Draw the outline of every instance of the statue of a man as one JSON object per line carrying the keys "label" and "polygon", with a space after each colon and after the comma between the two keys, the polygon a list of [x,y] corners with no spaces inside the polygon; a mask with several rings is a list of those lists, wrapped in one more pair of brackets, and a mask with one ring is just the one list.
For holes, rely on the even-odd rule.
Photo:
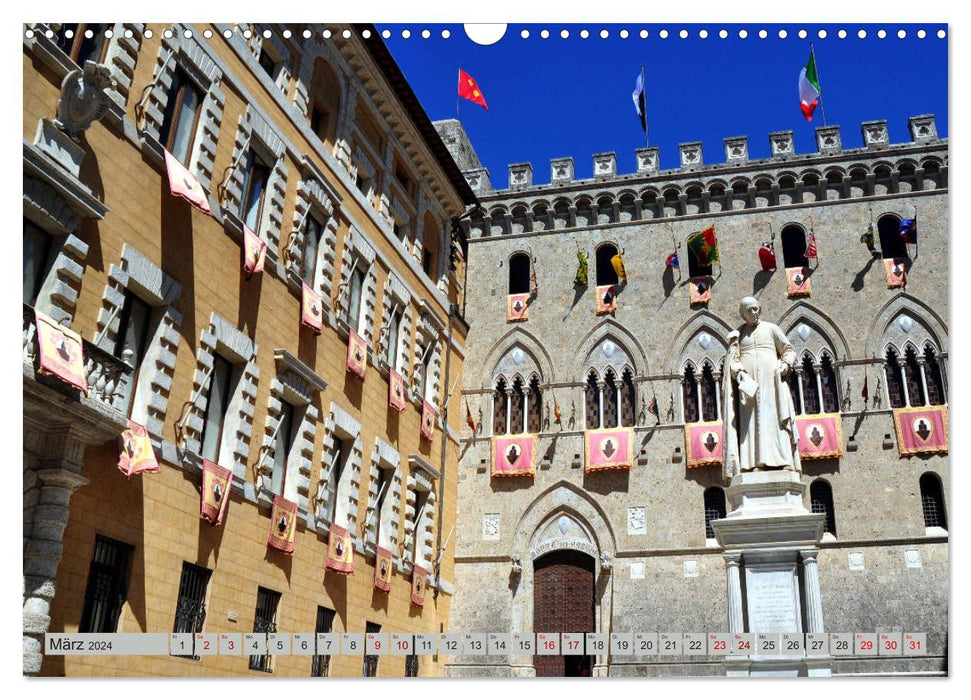
{"label": "statue of a man", "polygon": [[740,303],[740,314],[745,323],[728,336],[729,343],[723,376],[724,477],[730,478],[742,471],[782,468],[801,471],[795,410],[786,380],[796,361],[796,351],[778,326],[760,319],[761,305],[755,297],[744,297]]}

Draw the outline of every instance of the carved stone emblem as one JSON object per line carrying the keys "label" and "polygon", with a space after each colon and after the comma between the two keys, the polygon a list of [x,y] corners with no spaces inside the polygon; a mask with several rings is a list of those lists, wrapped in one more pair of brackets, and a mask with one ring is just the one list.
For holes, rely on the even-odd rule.
{"label": "carved stone emblem", "polygon": [[93,122],[101,119],[109,108],[109,98],[106,90],[114,85],[110,70],[107,66],[90,61],[87,61],[82,69],[75,70],[67,74],[61,84],[61,93],[57,106],[57,116],[54,124],[76,141],[80,133],[88,129]]}
{"label": "carved stone emblem", "polygon": [[913,324],[913,320],[908,316],[904,315],[898,319],[898,325],[905,333],[909,333],[910,329],[911,329]]}
{"label": "carved stone emblem", "polygon": [[711,336],[706,333],[702,333],[698,338],[698,342],[701,347],[706,350],[708,349],[711,343]]}
{"label": "carved stone emblem", "polygon": [[811,329],[805,324],[800,324],[797,329],[797,333],[799,337],[803,340],[803,342],[807,341],[811,334]]}

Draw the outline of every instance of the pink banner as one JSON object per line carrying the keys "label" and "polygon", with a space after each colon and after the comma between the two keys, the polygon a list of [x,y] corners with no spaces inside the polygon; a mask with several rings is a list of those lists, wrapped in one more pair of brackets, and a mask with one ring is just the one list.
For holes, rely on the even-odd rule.
{"label": "pink banner", "polygon": [[842,420],[839,414],[800,415],[796,420],[799,437],[799,450],[800,458],[804,461],[818,459],[838,458],[843,456],[842,445]]}
{"label": "pink banner", "polygon": [[376,548],[376,552],[374,587],[385,592],[390,592],[391,588],[391,577],[393,566],[393,556],[391,552],[379,546]]}
{"label": "pink banner", "polygon": [[617,309],[616,298],[616,294],[614,285],[604,285],[596,287],[596,295],[595,299],[596,309],[596,315],[602,315],[615,313]]}
{"label": "pink banner", "polygon": [[789,297],[802,297],[811,295],[811,283],[807,268],[800,266],[801,267],[786,268],[787,288],[787,293]]}
{"label": "pink banner", "polygon": [[244,269],[248,276],[257,273],[262,273],[264,269],[267,250],[267,244],[255,233],[244,224],[243,226],[244,240]]}
{"label": "pink banner", "polygon": [[906,286],[906,260],[902,258],[895,258],[893,259],[884,259],[884,264],[887,283],[887,288],[900,288]]}
{"label": "pink banner", "polygon": [[294,544],[297,514],[297,505],[279,495],[274,495],[270,527],[268,535],[268,546],[290,554],[294,551]]}
{"label": "pink banner", "polygon": [[349,329],[348,346],[346,364],[346,370],[358,376],[359,378],[364,379],[366,371],[367,361],[367,347],[365,342],[353,329]]}
{"label": "pink banner", "polygon": [[688,468],[692,468],[710,465],[721,465],[723,460],[723,424],[719,421],[711,422],[689,423],[685,426],[686,463]]}
{"label": "pink banner", "polygon": [[401,374],[390,368],[389,375],[389,404],[399,412],[404,412],[407,406],[404,380]]}
{"label": "pink banner", "polygon": [[522,321],[528,320],[528,310],[531,293],[522,293],[520,294],[513,294],[507,295],[507,322]]}
{"label": "pink banner", "polygon": [[914,455],[935,453],[946,454],[948,450],[948,408],[944,405],[894,409],[894,419],[898,441],[898,452],[901,457]]}
{"label": "pink banner", "polygon": [[190,171],[170,153],[166,149],[165,159],[171,194],[175,196],[181,196],[203,212],[211,214],[207,195],[195,175]]}
{"label": "pink banner", "polygon": [[156,473],[160,471],[160,467],[153,449],[150,438],[145,427],[128,420],[128,429],[122,432],[120,440],[121,444],[118,467],[129,479],[134,475],[144,472]]}
{"label": "pink banner", "polygon": [[432,404],[427,401],[423,401],[422,419],[421,426],[421,433],[427,440],[432,441],[434,437],[437,413]]}
{"label": "pink banner", "polygon": [[53,319],[38,311],[36,311],[36,321],[37,343],[39,355],[39,373],[54,376],[87,394],[87,387],[84,370],[83,347],[80,335],[55,323]]}
{"label": "pink banner", "polygon": [[711,277],[699,277],[689,279],[689,288],[690,304],[708,304],[711,299]]}
{"label": "pink banner", "polygon": [[321,297],[304,281],[302,288],[301,323],[311,328],[319,335],[322,329],[323,321],[323,310]]}
{"label": "pink banner", "polygon": [[223,522],[228,506],[230,485],[233,472],[203,458],[202,498],[201,509],[201,516],[217,527]]}
{"label": "pink banner", "polygon": [[511,435],[493,436],[492,441],[492,451],[493,455],[491,476],[535,476],[537,455],[537,437],[533,435]]}
{"label": "pink banner", "polygon": [[425,592],[427,585],[427,571],[422,567],[415,565],[413,568],[413,572],[411,596],[411,603],[417,606],[423,606],[425,597]]}
{"label": "pink banner", "polygon": [[585,473],[609,469],[630,469],[633,465],[634,437],[633,428],[610,428],[606,429],[590,430],[585,431],[585,451],[586,457],[584,469]]}
{"label": "pink banner", "polygon": [[345,574],[350,574],[354,573],[353,541],[350,533],[344,528],[331,523],[329,530],[328,552],[326,562],[326,568]]}

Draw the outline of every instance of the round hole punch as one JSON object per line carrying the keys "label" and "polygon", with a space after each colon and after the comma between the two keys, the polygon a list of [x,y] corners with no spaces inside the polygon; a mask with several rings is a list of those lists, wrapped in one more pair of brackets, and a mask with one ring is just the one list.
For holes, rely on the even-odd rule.
{"label": "round hole punch", "polygon": [[778,33],[778,38],[783,39],[787,38],[788,34],[788,32],[784,29],[780,29]]}
{"label": "round hole punch", "polygon": [[442,39],[446,39],[450,38],[451,34],[450,30],[446,29],[443,29],[441,33],[441,37]]}
{"label": "round hole punch", "polygon": [[865,39],[867,35],[867,33],[864,29],[860,29],[857,34],[859,39]]}
{"label": "round hole punch", "polygon": [[484,46],[495,44],[505,36],[508,25],[504,24],[464,24],[464,30],[469,39],[478,44]]}
{"label": "round hole punch", "polygon": [[529,31],[525,29],[523,29],[520,33],[521,38],[526,39],[528,39],[530,35]]}

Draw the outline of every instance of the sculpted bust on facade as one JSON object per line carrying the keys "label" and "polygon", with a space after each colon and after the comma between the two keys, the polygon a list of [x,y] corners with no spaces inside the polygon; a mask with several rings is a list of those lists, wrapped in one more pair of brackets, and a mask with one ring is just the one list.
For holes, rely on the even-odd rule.
{"label": "sculpted bust on facade", "polygon": [[730,334],[723,379],[724,476],[729,479],[743,471],[783,468],[801,472],[795,410],[786,380],[796,361],[794,348],[777,325],[760,320],[761,306],[755,297],[744,297],[740,303],[740,314],[745,323]]}

